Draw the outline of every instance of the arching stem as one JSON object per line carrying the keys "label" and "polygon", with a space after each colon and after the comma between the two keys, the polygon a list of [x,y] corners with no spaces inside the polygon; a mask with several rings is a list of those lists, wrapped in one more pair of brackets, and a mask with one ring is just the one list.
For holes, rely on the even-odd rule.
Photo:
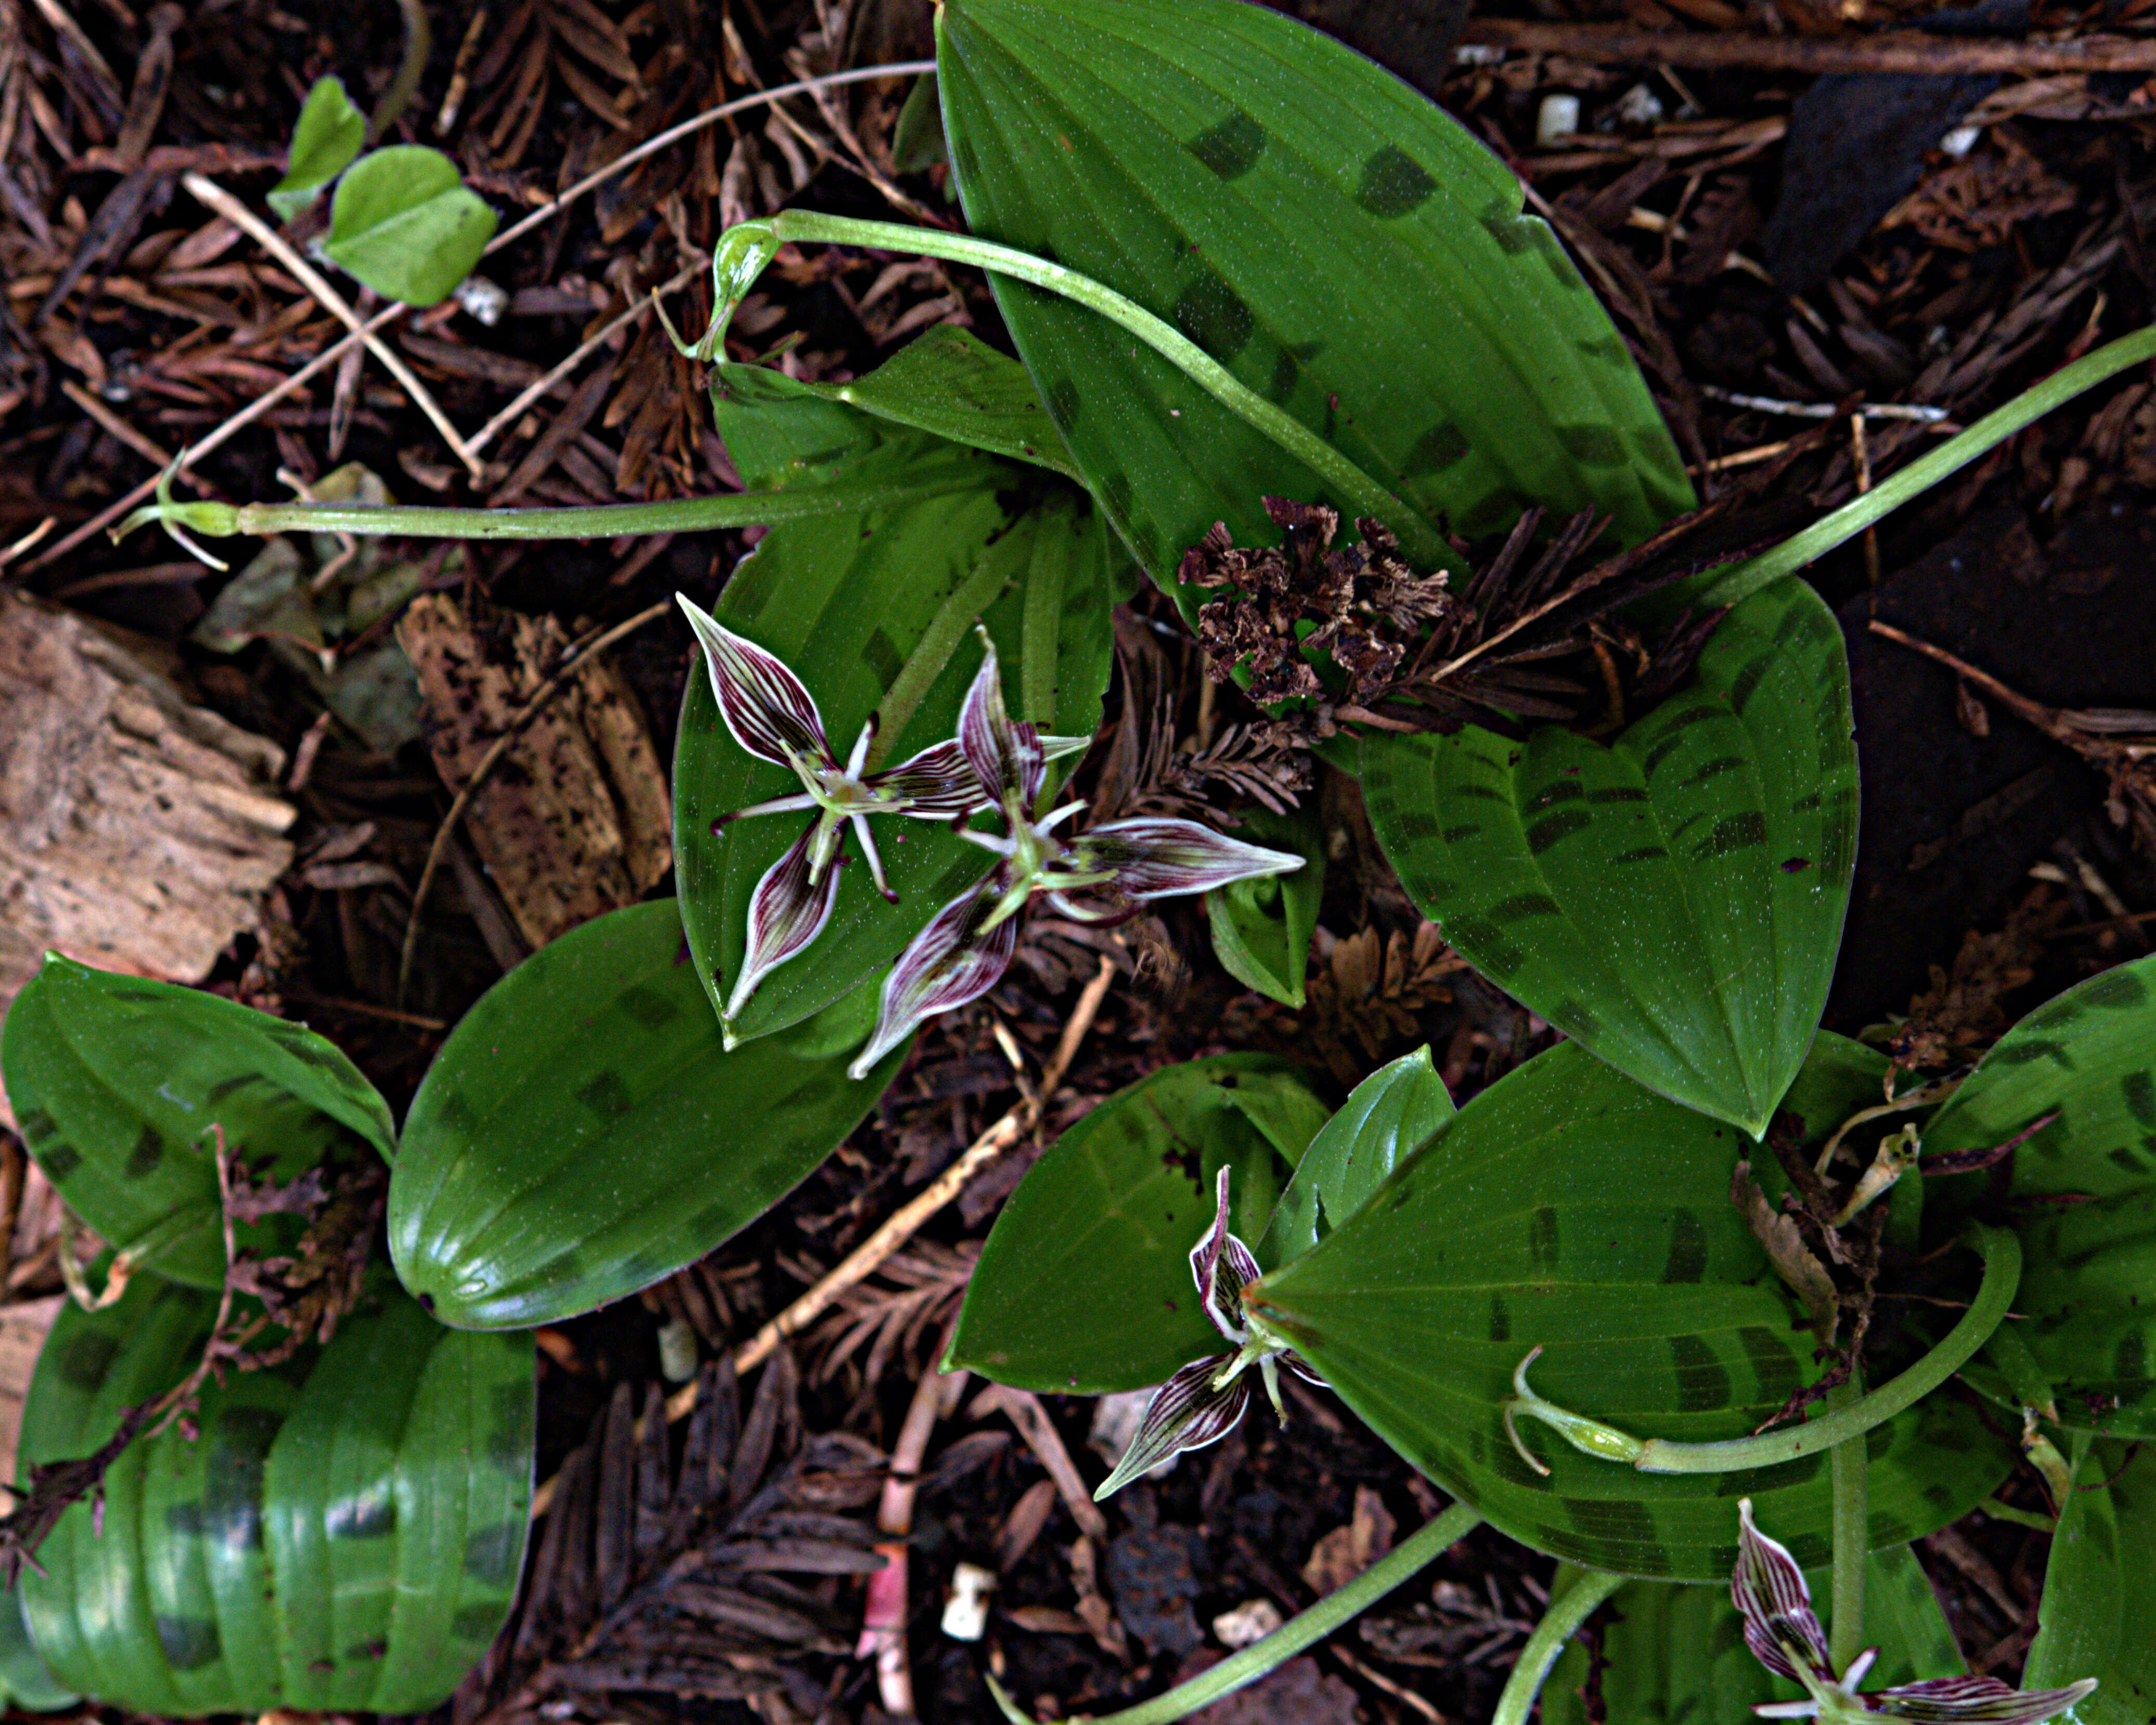
{"label": "arching stem", "polygon": [[[1233,1654],[1192,1680],[1128,1709],[1099,1717],[1096,1725],[1167,1725],[1258,1680],[1308,1647],[1335,1632],[1424,1568],[1481,1522],[1479,1512],[1457,1503],[1433,1519],[1390,1553],[1263,1639]],[[1035,1725],[991,1676],[988,1681],[998,1709],[1013,1725]]]}
{"label": "arching stem", "polygon": [[1626,1577],[1605,1572],[1585,1571],[1568,1591],[1553,1601],[1526,1643],[1501,1695],[1492,1718],[1492,1725],[1525,1725],[1549,1671],[1571,1637],[1592,1613],[1625,1582]]}
{"label": "arching stem", "polygon": [[[1868,1443],[1861,1434],[1835,1445],[1830,1455],[1831,1471],[1833,1564],[1830,1636],[1830,1656],[1837,1671],[1846,1671],[1864,1646],[1866,1584],[1870,1552],[1868,1502]],[[1825,1404],[1830,1415],[1856,1404],[1861,1394],[1854,1379],[1828,1393]]]}
{"label": "arching stem", "polygon": [[742,223],[721,236],[714,254],[715,310],[711,325],[701,341],[683,350],[707,361],[719,354],[731,311],[780,244],[789,242],[833,244],[875,248],[971,264],[1038,286],[1089,307],[1158,352],[1214,398],[1331,484],[1356,512],[1382,520],[1395,533],[1408,557],[1428,567],[1459,569],[1460,557],[1427,519],[1309,427],[1245,385],[1169,323],[1090,276],[1017,249],[973,237],[896,223],[839,217],[791,208],[766,221]]}
{"label": "arching stem", "polygon": [[1554,1406],[1526,1386],[1525,1373],[1540,1348],[1523,1360],[1514,1378],[1517,1394],[1500,1404],[1503,1419],[1522,1454],[1539,1472],[1548,1470],[1520,1443],[1514,1422],[1519,1415],[1533,1418],[1556,1429],[1577,1448],[1599,1459],[1626,1461],[1640,1471],[1666,1473],[1722,1473],[1768,1466],[1828,1450],[1895,1417],[1945,1382],[1984,1345],[2005,1317],[2020,1276],[2022,1255],[2019,1238],[2010,1231],[1974,1224],[1965,1240],[1985,1260],[1983,1279],[1975,1299],[1950,1332],[1927,1355],[1892,1382],[1844,1407],[1802,1425],[1727,1441],[1697,1444],[1639,1439],[1600,1421]]}

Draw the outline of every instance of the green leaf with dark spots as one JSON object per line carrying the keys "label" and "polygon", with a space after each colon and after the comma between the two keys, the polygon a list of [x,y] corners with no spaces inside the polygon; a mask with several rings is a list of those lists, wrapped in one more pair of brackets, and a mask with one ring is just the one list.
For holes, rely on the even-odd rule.
{"label": "green leaf with dark spots", "polygon": [[54,1712],[76,1704],[80,1695],[61,1685],[47,1667],[32,1640],[18,1591],[9,1589],[0,1591],[0,1703],[33,1712]]}
{"label": "green leaf with dark spots", "polygon": [[1270,1270],[1294,1260],[1353,1215],[1404,1157],[1428,1141],[1451,1119],[1455,1108],[1426,1046],[1392,1062],[1364,1081],[1311,1141],[1254,1252],[1261,1267]]}
{"label": "green leaf with dark spots", "polygon": [[[1086,736],[1096,728],[1109,670],[1116,556],[1108,529],[1081,490],[1040,467],[1017,465],[826,396],[776,372],[734,365],[718,368],[713,394],[721,431],[747,485],[775,488],[903,480],[916,498],[901,506],[778,525],[737,568],[713,609],[716,620],[784,660],[812,693],[839,759],[871,714],[881,716],[878,765],[892,765],[955,735],[960,703],[981,662],[977,619],[996,641],[1010,714],[1050,733]],[[800,789],[793,773],[746,754],[726,730],[701,660],[688,679],[675,762],[675,860],[690,947],[716,1009],[725,1004],[745,948],[749,904],[761,876],[806,829],[807,814],[768,815],[713,826],[737,809]],[[992,859],[933,822],[894,817],[878,819],[875,837],[899,904],[886,903],[856,858],[842,877],[831,919],[812,946],[767,976],[729,1029],[737,1043],[786,1029],[886,974],[898,954],[939,910],[985,874]]]}
{"label": "green leaf with dark spots", "polygon": [[874,1018],[871,987],[794,1029],[726,1051],[685,947],[675,904],[665,900],[602,916],[534,954],[486,993],[451,1034],[414,1096],[389,1195],[389,1245],[405,1286],[447,1324],[491,1330],[557,1321],[628,1295],[703,1255],[769,1208],[818,1166],[870,1110],[905,1055],[896,1050],[865,1082],[848,1080],[844,1066]]}
{"label": "green leaf with dark spots", "polygon": [[1725,619],[1701,657],[1695,684],[1604,744],[1551,726],[1518,743],[1472,725],[1451,736],[1369,736],[1362,745],[1362,784],[1373,827],[1409,895],[1476,968],[1569,1036],[1646,1086],[1758,1137],[1806,1057],[1834,970],[1855,856],[1858,783],[1845,656],[1835,618],[1811,588],[1791,579],[1753,596]]}
{"label": "green leaf with dark spots", "polygon": [[[0,1066],[28,1147],[74,1211],[110,1245],[174,1279],[202,1287],[221,1286],[225,1263],[212,1126],[222,1127],[228,1151],[284,1182],[332,1153],[394,1157],[396,1139],[388,1106],[372,1085],[334,1045],[306,1029],[201,991],[94,969],[50,954],[14,1003],[0,1039]],[[258,1229],[240,1228],[239,1243],[260,1250],[286,1244],[290,1219],[272,1219]]]}
{"label": "green leaf with dark spots", "polygon": [[[20,1589],[35,1645],[59,1681],[129,1712],[181,1716],[283,1709],[398,1714],[424,1712],[446,1699],[497,1634],[512,1601],[529,1516],[535,1422],[532,1345],[528,1337],[463,1334],[441,1327],[398,1290],[385,1270],[327,1345],[312,1344],[285,1364],[205,1386],[193,1438],[177,1428],[136,1441],[108,1471],[100,1535],[87,1502],[69,1508],[37,1554],[44,1574],[24,1574]],[[182,1378],[198,1357],[215,1312],[214,1296],[142,1274],[116,1307],[93,1315],[64,1307],[50,1335],[27,1398],[21,1441],[23,1465],[85,1456],[110,1436],[123,1409],[157,1395]]]}
{"label": "green leaf with dark spots", "polygon": [[[1518,181],[1467,131],[1398,80],[1317,32],[1265,8],[1210,0],[951,0],[937,11],[939,82],[953,175],[973,231],[1089,275],[1175,326],[1245,384],[1301,421],[1416,514],[1391,524],[1404,540],[1504,529],[1527,504],[1611,511],[1620,535],[1635,540],[1694,503],[1683,465],[1622,340],[1548,227],[1523,213]],[[1128,334],[1076,303],[993,274],[990,280],[1016,345],[1086,480],[1145,566],[1172,593],[1180,557],[1220,519],[1243,544],[1273,542],[1263,495],[1341,503],[1316,475]]]}
{"label": "green leaf with dark spots", "polygon": [[2156,1468],[2130,1444],[2082,1440],[2076,1451],[2076,1486],[2053,1536],[2043,1587],[2039,1630],[2030,1649],[2021,1684],[2027,1688],[2057,1688],[2093,1676],[2100,1685],[2070,1715],[2075,1725],[2150,1725],[2156,1711],[2156,1568],[2148,1558],[2156,1548]]}
{"label": "green leaf with dark spots", "polygon": [[1322,826],[1314,803],[1277,815],[1261,809],[1243,811],[1237,834],[1247,841],[1303,856],[1306,866],[1288,875],[1252,878],[1206,894],[1205,903],[1215,953],[1227,970],[1246,986],[1297,1009],[1306,999],[1305,978],[1309,948],[1322,895],[1326,860]]}
{"label": "green leaf with dark spots", "polygon": [[[2156,1438],[2156,963],[2147,957],[2093,976],[2030,1014],[2005,1035],[1922,1131],[1922,1153],[1928,1158],[2001,1146],[2055,1111],[2059,1117],[2013,1153],[2008,1198],[2025,1251],[2015,1331],[2050,1380],[2065,1425],[2117,1436]],[[1927,1180],[1928,1194],[1950,1219],[1988,1195],[1993,1175],[1978,1172]],[[2010,1403],[2010,1392],[1984,1365],[1971,1363],[1970,1380]]]}
{"label": "green leaf with dark spots", "polygon": [[[1529,1061],[1476,1097],[1317,1246],[1245,1291],[1245,1308],[1306,1357],[1350,1408],[1406,1459],[1514,1538],[1577,1563],[1652,1579],[1727,1582],[1735,1558],[1738,1496],[1754,1497],[1760,1521],[1810,1566],[1830,1553],[1830,1470],[1824,1455],[1731,1475],[1650,1475],[1582,1454],[1531,1421],[1521,1435],[1551,1471],[1538,1476],[1512,1450],[1499,1414],[1516,1367],[1539,1345],[1532,1387],[1551,1401],[1640,1436],[1707,1442],[1748,1435],[1817,1373],[1798,1316],[1728,1197],[1732,1168],[1750,1146],[1738,1129],[1668,1102],[1568,1042]],[[1870,1435],[1871,1536],[1875,1545],[1898,1544],[1950,1521],[1993,1487],[2015,1462],[2014,1445],[1962,1399],[1935,1395]],[[1861,1105],[1861,1086],[1851,1085],[1844,1112]]]}
{"label": "green leaf with dark spots", "polygon": [[993,1381],[1040,1390],[1100,1394],[1158,1384],[1193,1359],[1219,1350],[1219,1337],[1201,1311],[1188,1257],[1213,1219],[1217,1170],[1232,1168],[1230,1230],[1248,1241],[1260,1236],[1301,1146],[1278,1126],[1262,1131],[1256,1122],[1322,1112],[1296,1067],[1271,1055],[1235,1053],[1166,1067],[1102,1103],[1064,1134],[1029,1171],[998,1217],[970,1282],[946,1364],[975,1368]]}

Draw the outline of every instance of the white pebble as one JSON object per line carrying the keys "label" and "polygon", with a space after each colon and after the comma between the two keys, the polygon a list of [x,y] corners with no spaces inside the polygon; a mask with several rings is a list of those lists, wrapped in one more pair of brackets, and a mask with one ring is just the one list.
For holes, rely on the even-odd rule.
{"label": "white pebble", "polygon": [[1222,1645],[1232,1651],[1250,1645],[1282,1627],[1284,1620],[1281,1612],[1267,1599],[1253,1599],[1213,1619],[1212,1631]]}
{"label": "white pebble", "polygon": [[685,1383],[696,1375],[698,1363],[697,1336],[686,1320],[676,1317],[660,1327],[656,1335],[662,1374],[670,1383]]}
{"label": "white pebble", "polygon": [[1578,132],[1581,101],[1577,95],[1560,93],[1544,96],[1538,109],[1536,128],[1536,139],[1538,147],[1549,147],[1560,138]]}
{"label": "white pebble", "polygon": [[475,274],[465,279],[453,292],[459,307],[485,326],[492,327],[500,322],[508,306],[510,296],[507,291],[495,282]]}
{"label": "white pebble", "polygon": [[1648,85],[1642,83],[1633,86],[1619,99],[1614,110],[1616,120],[1621,124],[1636,126],[1650,126],[1661,120],[1666,111],[1664,104]]}
{"label": "white pebble", "polygon": [[994,1573],[968,1561],[957,1564],[941,1620],[942,1632],[951,1638],[964,1641],[978,1641],[984,1635],[988,1613],[988,1602],[998,1584]]}
{"label": "white pebble", "polygon": [[1953,128],[1941,141],[1939,146],[1943,153],[1956,158],[1965,157],[1974,146],[1982,136],[1982,127],[1965,125]]}

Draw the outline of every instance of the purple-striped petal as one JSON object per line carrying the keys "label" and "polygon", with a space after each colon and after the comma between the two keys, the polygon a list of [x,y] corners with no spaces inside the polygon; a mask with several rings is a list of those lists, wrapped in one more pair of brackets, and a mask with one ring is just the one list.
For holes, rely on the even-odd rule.
{"label": "purple-striped petal", "polygon": [[1755,1528],[1749,1497],[1740,1498],[1740,1553],[1731,1584],[1732,1601],[1743,1616],[1746,1644],[1764,1666],[1778,1675],[1803,1682],[1804,1676],[1793,1660],[1802,1660],[1817,1681],[1830,1686],[1836,1682],[1825,1635],[1812,1605],[1803,1573],[1787,1548]]}
{"label": "purple-striped petal", "polygon": [[1247,878],[1289,872],[1304,866],[1303,857],[1236,841],[1193,821],[1168,819],[1140,819],[1112,823],[1083,833],[1072,841],[1072,866],[1081,870],[1113,870],[1110,889],[1137,903],[1167,896],[1203,892]]}
{"label": "purple-striped petal", "polygon": [[954,740],[936,744],[889,770],[868,776],[863,782],[873,789],[904,797],[906,803],[886,812],[923,818],[950,819],[994,806],[957,742]]}
{"label": "purple-striped petal", "polygon": [[814,701],[799,679],[777,657],[724,628],[686,597],[675,595],[703,649],[711,685],[723,719],[737,744],[746,752],[778,765],[793,766],[802,758],[835,765]]}
{"label": "purple-striped petal", "polygon": [[1861,1697],[1871,1712],[1884,1717],[1924,1722],[1931,1725],[2037,1725],[2075,1705],[2098,1686],[2096,1679],[2085,1679],[2061,1690],[2019,1691],[1994,1677],[1960,1676],[1931,1680],[1900,1686]]}
{"label": "purple-striped petal", "polygon": [[1015,948],[1018,919],[1008,916],[985,932],[983,927],[1004,896],[1005,873],[1000,867],[938,912],[899,957],[884,985],[878,1021],[870,1040],[849,1069],[850,1076],[859,1080],[927,1017],[964,1005],[989,990],[1007,969]]}
{"label": "purple-striped petal", "polygon": [[1029,817],[1045,779],[1045,754],[1038,732],[1030,724],[1014,724],[1008,718],[1001,688],[998,662],[994,644],[982,629],[984,660],[961,707],[957,743],[980,783],[990,806],[1009,808],[1015,797],[1020,814]]}
{"label": "purple-striped petal", "polygon": [[1231,1169],[1224,1164],[1219,1171],[1216,1182],[1216,1214],[1213,1223],[1188,1255],[1192,1273],[1207,1316],[1224,1337],[1240,1346],[1249,1339],[1241,1301],[1242,1290],[1261,1273],[1252,1253],[1228,1228]]}
{"label": "purple-striped petal", "polygon": [[834,902],[839,871],[836,867],[824,869],[820,880],[812,880],[812,849],[823,823],[816,822],[764,873],[753,892],[749,911],[747,946],[742,965],[730,995],[725,1015],[729,1020],[738,1014],[766,974],[808,947],[825,926]]}
{"label": "purple-striped petal", "polygon": [[1207,1446],[1224,1436],[1241,1418],[1250,1397],[1247,1384],[1240,1373],[1217,1389],[1213,1380],[1234,1357],[1225,1354],[1194,1362],[1180,1369],[1152,1396],[1135,1439],[1113,1471],[1094,1494],[1097,1502],[1176,1454]]}

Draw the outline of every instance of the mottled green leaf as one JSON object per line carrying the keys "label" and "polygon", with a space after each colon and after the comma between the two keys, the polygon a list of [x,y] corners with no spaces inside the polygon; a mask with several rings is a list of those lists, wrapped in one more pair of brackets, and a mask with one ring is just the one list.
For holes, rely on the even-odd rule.
{"label": "mottled green leaf", "polygon": [[[1498,1414],[1515,1368],[1532,1348],[1545,1348],[1531,1382],[1548,1399],[1641,1436],[1706,1442],[1748,1435],[1817,1373],[1793,1307],[1728,1198],[1732,1166],[1750,1147],[1738,1130],[1667,1102],[1568,1042],[1532,1060],[1477,1096],[1316,1248],[1246,1290],[1245,1306],[1305,1354],[1348,1404],[1406,1458],[1515,1538],[1576,1562],[1643,1577],[1726,1582],[1736,1555],[1737,1497],[1753,1496],[1761,1522],[1810,1566],[1830,1557],[1830,1471],[1825,1455],[1729,1475],[1650,1475],[1581,1454],[1531,1421],[1521,1435],[1552,1471],[1539,1476],[1512,1450]],[[1897,1544],[1951,1520],[1990,1489],[2013,1464],[2014,1446],[1959,1399],[1936,1395],[1870,1435],[1873,1543]]]}
{"label": "mottled green leaf", "polygon": [[496,229],[496,216],[487,204],[464,186],[454,163],[439,151],[421,146],[397,145],[374,151],[346,171],[332,199],[331,228],[323,249],[332,261],[385,297],[417,306],[432,305],[448,297],[473,270]]}
{"label": "mottled green leaf", "polygon": [[[1481,142],[1410,88],[1325,36],[1264,8],[1204,0],[952,0],[937,12],[941,97],[953,173],[973,231],[1086,273],[1167,320],[1250,388],[1300,419],[1422,517],[1394,523],[1405,541],[1440,522],[1474,535],[1506,527],[1526,504],[1610,511],[1623,536],[1635,540],[1693,503],[1681,460],[1621,338],[1545,223],[1523,214],[1519,182]],[[1245,544],[1276,541],[1259,501],[1265,493],[1340,503],[1315,475],[1127,334],[1075,303],[994,275],[990,279],[1019,351],[1086,480],[1143,563],[1169,589],[1181,554],[1219,519]]]}
{"label": "mottled green leaf", "polygon": [[2022,1680],[2025,1688],[2058,1688],[2091,1676],[2100,1684],[2068,1717],[2073,1725],[2152,1725],[2156,1717],[2156,1468],[2131,1445],[2083,1440],[2077,1453],[2076,1486],[2054,1535],[2039,1611],[2040,1630],[2030,1646]]}
{"label": "mottled green leaf", "polygon": [[1425,1046],[1392,1062],[1364,1081],[1311,1141],[1254,1251],[1261,1267],[1270,1270],[1296,1259],[1351,1217],[1393,1171],[1400,1158],[1430,1139],[1453,1117],[1454,1106]]}
{"label": "mottled green leaf", "polygon": [[29,1712],[51,1712],[74,1705],[80,1698],[77,1693],[64,1687],[53,1676],[32,1642],[19,1594],[13,1589],[0,1591],[0,1703]]}
{"label": "mottled green leaf", "polygon": [[[718,621],[780,657],[808,686],[841,759],[871,712],[882,715],[881,764],[894,764],[955,734],[958,706],[982,660],[973,623],[982,620],[997,644],[1010,715],[1061,735],[1090,735],[1098,725],[1111,650],[1111,535],[1081,491],[1040,469],[1020,466],[815,393],[780,374],[740,366],[721,367],[713,393],[721,433],[747,483],[765,488],[905,477],[920,497],[903,506],[778,525],[738,567],[712,610]],[[749,901],[760,877],[805,829],[807,815],[770,815],[712,828],[721,815],[800,788],[792,773],[747,755],[725,730],[702,664],[688,679],[675,765],[675,860],[690,948],[716,1006],[722,1006],[744,950]],[[911,939],[946,904],[985,873],[993,859],[935,823],[892,817],[878,822],[875,837],[899,905],[886,904],[856,865],[847,870],[829,923],[808,950],[772,973],[732,1024],[742,1041],[792,1025],[885,973]]]}
{"label": "mottled green leaf", "polygon": [[290,152],[287,172],[266,196],[279,217],[288,221],[311,205],[320,191],[350,164],[365,143],[366,117],[350,100],[342,81],[332,74],[318,79],[310,91],[297,122]]}
{"label": "mottled green leaf", "polygon": [[1255,1120],[1301,1117],[1314,1104],[1296,1067],[1269,1055],[1236,1053],[1166,1067],[1101,1104],[1045,1152],[1004,1207],[970,1281],[947,1363],[1020,1388],[1096,1394],[1160,1384],[1191,1360],[1219,1350],[1220,1337],[1201,1311],[1188,1257],[1213,1218],[1217,1169],[1231,1166],[1231,1230],[1247,1241],[1259,1237],[1295,1159],[1281,1146],[1293,1133],[1259,1129]]}
{"label": "mottled green leaf", "polygon": [[[1923,1131],[1926,1157],[1999,1146],[2056,1111],[2060,1117],[2014,1152],[2010,1192],[2025,1256],[2014,1330],[2050,1378],[2065,1424],[2120,1436],[2156,1437],[2156,1378],[2149,1362],[2156,1341],[2156,957],[2143,958],[2092,977],[2026,1016],[1999,1042]],[[1950,1213],[1978,1201],[1989,1189],[1990,1174],[1974,1173],[1926,1182]],[[1981,1366],[1971,1368],[1972,1380],[2007,1399],[2005,1387]]]}
{"label": "mottled green leaf", "polygon": [[[212,1127],[222,1127],[229,1152],[286,1180],[334,1152],[394,1157],[395,1137],[387,1103],[339,1050],[302,1025],[269,1016],[202,991],[105,972],[54,954],[16,999],[0,1040],[0,1063],[26,1145],[74,1211],[110,1245],[176,1280],[201,1287],[222,1286],[225,1261]],[[274,1219],[264,1234],[241,1228],[239,1243],[257,1248],[283,1234]]]}
{"label": "mottled green leaf", "polygon": [[1307,955],[1322,896],[1326,861],[1322,830],[1313,803],[1278,816],[1261,809],[1244,811],[1237,835],[1245,840],[1301,855],[1306,866],[1288,875],[1254,877],[1206,894],[1205,901],[1214,951],[1226,970],[1248,987],[1296,1009],[1304,1004]]}
{"label": "mottled green leaf", "polygon": [[936,76],[932,74],[917,79],[909,90],[893,128],[891,149],[893,167],[901,173],[918,173],[947,161],[941,126],[940,105]]}
{"label": "mottled green leaf", "polygon": [[873,1020],[874,993],[865,989],[789,1033],[726,1051],[684,947],[676,906],[665,900],[602,916],[540,951],[490,989],[453,1031],[414,1096],[389,1198],[390,1248],[405,1286],[445,1323],[488,1330],[556,1321],[628,1295],[703,1255],[769,1208],[819,1165],[870,1110],[905,1055],[898,1049],[864,1082],[847,1079],[844,1066]]}
{"label": "mottled green leaf", "polygon": [[1802,1063],[1822,1010],[1840,936],[1855,855],[1857,788],[1846,661],[1834,616],[1810,587],[1791,580],[1758,593],[1725,619],[1699,660],[1697,682],[1604,745],[1557,726],[1538,728],[1522,744],[1471,725],[1453,736],[1369,737],[1362,744],[1362,783],[1374,829],[1411,896],[1476,968],[1568,1034],[1651,1090],[1759,1136]]}
{"label": "mottled green leaf", "polygon": [[[129,1712],[181,1716],[283,1708],[413,1714],[444,1702],[498,1632],[513,1599],[528,1524],[534,1438],[533,1347],[528,1337],[462,1334],[436,1325],[382,1273],[327,1346],[311,1346],[282,1367],[233,1375],[203,1389],[195,1439],[176,1428],[131,1445],[108,1471],[100,1536],[87,1502],[69,1508],[38,1553],[44,1575],[25,1574],[21,1589],[35,1644],[60,1681]],[[25,1465],[89,1455],[112,1434],[122,1409],[171,1388],[198,1358],[217,1305],[212,1295],[142,1275],[116,1306],[93,1316],[64,1307],[42,1353],[25,1408],[21,1445]]]}

